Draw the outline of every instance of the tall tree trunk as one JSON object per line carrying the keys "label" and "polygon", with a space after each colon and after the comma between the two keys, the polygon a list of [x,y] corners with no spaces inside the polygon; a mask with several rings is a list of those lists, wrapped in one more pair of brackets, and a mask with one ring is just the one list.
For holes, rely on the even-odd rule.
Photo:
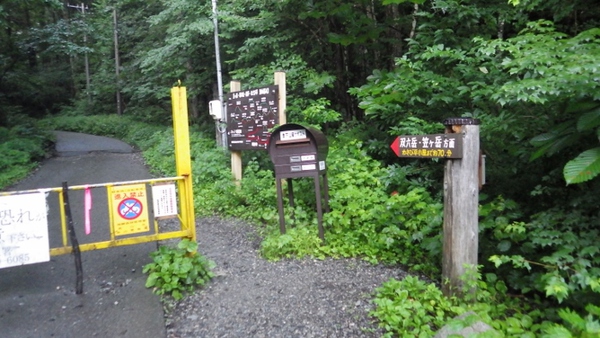
{"label": "tall tree trunk", "polygon": [[418,4],[414,4],[414,10],[412,20],[412,26],[410,34],[409,33],[409,38],[412,39],[416,33],[417,17],[416,17],[418,10],[419,9]]}
{"label": "tall tree trunk", "polygon": [[[189,95],[190,103],[188,107],[190,113],[190,117],[192,121],[197,122],[200,115],[199,113],[198,102],[199,102],[198,98],[198,94],[197,93],[190,96]],[[190,59],[186,63],[186,68],[189,73],[193,72],[193,67]],[[192,86],[188,86],[188,96],[189,94],[190,93],[194,93],[193,88]]]}
{"label": "tall tree trunk", "polygon": [[389,36],[390,40],[394,41],[391,47],[391,56],[388,67],[391,69],[395,67],[395,63],[394,59],[403,56],[403,35],[400,29],[394,26],[399,22],[400,17],[399,6],[397,5],[386,5],[386,11],[387,21],[392,23],[388,31]]}

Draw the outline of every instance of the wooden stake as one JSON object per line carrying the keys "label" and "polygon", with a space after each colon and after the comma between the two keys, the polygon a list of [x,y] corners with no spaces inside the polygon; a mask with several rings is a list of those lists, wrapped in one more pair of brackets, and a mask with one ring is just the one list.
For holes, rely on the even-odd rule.
{"label": "wooden stake", "polygon": [[[239,186],[242,178],[242,152],[239,150],[231,150],[231,166],[232,174],[234,178],[236,185]],[[230,92],[241,91],[241,81],[230,81]]]}
{"label": "wooden stake", "polygon": [[478,221],[479,161],[480,154],[479,145],[479,120],[467,118],[451,118],[444,121],[446,128],[446,133],[463,133],[463,157],[459,159],[450,159],[446,162],[444,178],[444,208],[443,239],[442,290],[446,296],[462,293],[464,284],[461,278],[469,267],[477,267],[478,244]]}
{"label": "wooden stake", "polygon": [[286,77],[286,73],[282,71],[278,71],[274,73],[274,84],[279,86],[279,100],[278,104],[279,118],[279,125],[283,125],[287,123],[286,109],[287,107]]}

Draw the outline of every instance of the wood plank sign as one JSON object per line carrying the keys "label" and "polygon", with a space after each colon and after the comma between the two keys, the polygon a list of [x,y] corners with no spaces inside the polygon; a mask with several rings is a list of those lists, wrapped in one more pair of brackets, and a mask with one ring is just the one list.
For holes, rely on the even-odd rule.
{"label": "wood plank sign", "polygon": [[398,157],[417,158],[462,158],[463,154],[462,139],[462,134],[430,134],[428,135],[408,135],[398,136],[391,145],[391,148]]}
{"label": "wood plank sign", "polygon": [[6,196],[0,196],[0,268],[16,266],[41,262],[46,262],[50,260],[49,247],[47,214],[46,213],[46,200],[44,192],[29,194]]}

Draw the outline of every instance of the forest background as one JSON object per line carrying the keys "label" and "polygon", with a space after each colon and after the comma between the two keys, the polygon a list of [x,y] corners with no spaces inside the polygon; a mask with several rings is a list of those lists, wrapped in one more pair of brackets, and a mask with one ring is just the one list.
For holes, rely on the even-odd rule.
{"label": "forest background", "polygon": [[[208,101],[218,98],[212,2],[176,0],[109,0],[74,2],[54,0],[1,0],[0,5],[0,185],[4,187],[25,176],[47,153],[53,139],[47,130],[62,129],[119,137],[142,149],[147,162],[159,173],[172,173],[172,137],[169,89],[180,80],[188,89],[194,170],[197,213],[244,217],[255,221],[264,235],[262,254],[267,258],[312,256],[361,257],[377,263],[402,264],[436,283],[430,284],[420,280],[392,281],[382,286],[375,298],[377,310],[372,313],[391,334],[422,332],[426,335],[469,309],[506,336],[583,336],[600,332],[600,255],[600,189],[600,1],[578,0],[456,0],[310,1],[302,0],[222,1],[218,6],[221,60],[226,93],[229,80],[240,80],[246,89],[272,84],[274,71],[285,71],[287,79],[288,121],[311,124],[323,129],[332,144],[328,159],[332,211],[325,216],[327,245],[321,246],[315,230],[314,198],[308,182],[300,182],[293,229],[284,236],[278,235],[274,181],[271,164],[265,152],[244,152],[244,178],[240,190],[231,182],[228,153],[215,145],[215,126],[208,112]],[[439,292],[443,161],[396,159],[388,146],[397,135],[441,133],[444,118],[461,116],[481,119],[481,146],[487,158],[487,183],[480,192],[480,266],[474,270],[479,290],[473,300],[446,299]]]}

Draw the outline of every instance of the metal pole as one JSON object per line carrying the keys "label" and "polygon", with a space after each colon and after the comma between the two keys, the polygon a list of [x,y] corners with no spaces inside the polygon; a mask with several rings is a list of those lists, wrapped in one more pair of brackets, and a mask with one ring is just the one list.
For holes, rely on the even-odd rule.
{"label": "metal pole", "polygon": [[[216,0],[212,0],[213,20],[214,29],[215,51],[217,74],[218,90],[219,100],[222,104],[222,122],[227,123],[227,117],[225,109],[225,103],[223,100],[223,93],[222,76],[220,56],[219,38],[218,27],[217,2]],[[227,146],[227,135],[226,129],[221,132],[221,136],[222,146],[226,148]],[[221,130],[217,124],[217,131]],[[215,123],[219,124],[220,120]]]}

